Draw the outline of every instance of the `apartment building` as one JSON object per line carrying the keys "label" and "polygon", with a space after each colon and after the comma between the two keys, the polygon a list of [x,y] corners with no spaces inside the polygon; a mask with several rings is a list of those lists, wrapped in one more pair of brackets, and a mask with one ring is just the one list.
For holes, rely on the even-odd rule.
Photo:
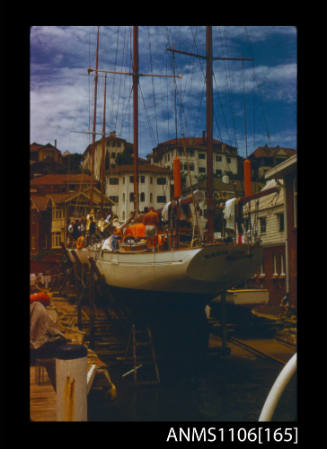
{"label": "apartment building", "polygon": [[[172,169],[172,166],[174,157],[179,157],[181,163],[183,183],[186,188],[196,183],[207,175],[207,142],[204,132],[202,137],[172,139],[161,143],[155,148],[152,151],[147,157],[150,163],[158,165],[161,167]],[[214,139],[213,142],[213,172],[218,178],[228,174],[229,179],[233,179],[237,177],[238,173],[238,159],[237,148],[231,146]]]}
{"label": "apartment building", "polygon": [[[170,179],[169,170],[155,165],[145,163],[139,165],[139,207],[141,211],[146,207],[153,206],[155,210],[164,206],[164,204],[170,200]],[[134,168],[131,164],[116,166],[106,173],[105,182],[105,195],[115,203],[115,211],[121,221],[126,220],[134,209]]]}

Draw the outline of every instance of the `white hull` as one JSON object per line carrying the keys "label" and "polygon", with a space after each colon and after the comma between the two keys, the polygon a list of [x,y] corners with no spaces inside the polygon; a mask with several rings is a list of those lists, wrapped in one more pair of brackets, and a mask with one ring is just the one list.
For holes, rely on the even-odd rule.
{"label": "white hull", "polygon": [[246,245],[217,244],[205,247],[156,252],[112,252],[105,250],[80,249],[75,251],[82,263],[88,263],[88,256],[93,257],[100,272],[104,277],[107,284],[114,287],[144,291],[199,294],[206,295],[214,295],[224,289],[230,288],[234,285],[246,280],[255,273],[262,260],[262,248],[257,246],[250,248]]}
{"label": "white hull", "polygon": [[[248,307],[252,308],[252,307],[257,305],[268,304],[269,300],[269,291],[266,289],[232,289],[226,291],[226,303],[239,306]],[[214,303],[221,303],[221,296],[219,296],[211,301]]]}

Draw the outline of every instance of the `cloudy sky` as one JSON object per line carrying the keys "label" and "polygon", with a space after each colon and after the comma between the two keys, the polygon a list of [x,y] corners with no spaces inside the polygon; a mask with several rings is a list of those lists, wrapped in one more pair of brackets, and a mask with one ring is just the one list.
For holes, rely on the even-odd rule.
{"label": "cloudy sky", "polygon": [[[296,149],[297,73],[297,28],[285,26],[213,26],[213,57],[249,57],[255,60],[245,62],[220,60],[214,61],[214,76],[213,80],[214,96],[214,138],[237,147],[240,155],[250,154],[260,145],[282,146]],[[57,147],[63,152],[83,153],[92,140],[90,132],[93,126],[94,74],[88,75],[88,66],[95,69],[97,26],[35,26],[30,29],[30,141],[42,144],[57,142]],[[145,74],[182,75],[181,79],[140,76],[139,99],[139,153],[144,157],[159,143],[183,134],[187,137],[201,136],[206,127],[205,100],[205,60],[167,51],[168,47],[205,56],[206,26],[139,26],[139,72]],[[132,76],[114,74],[107,77],[106,120],[106,134],[113,130],[129,142],[133,142],[132,115]],[[100,26],[99,69],[128,72],[132,72],[132,26]],[[104,90],[104,74],[99,76],[97,96],[97,132],[102,133]]]}

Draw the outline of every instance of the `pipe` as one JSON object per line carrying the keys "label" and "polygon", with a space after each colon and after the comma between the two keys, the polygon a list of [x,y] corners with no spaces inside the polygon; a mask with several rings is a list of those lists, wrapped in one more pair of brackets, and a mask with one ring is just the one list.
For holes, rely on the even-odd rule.
{"label": "pipe", "polygon": [[280,398],[287,385],[294,374],[297,368],[297,353],[295,353],[283,368],[279,374],[272,387],[268,395],[260,415],[258,421],[271,421],[272,417],[277,406]]}

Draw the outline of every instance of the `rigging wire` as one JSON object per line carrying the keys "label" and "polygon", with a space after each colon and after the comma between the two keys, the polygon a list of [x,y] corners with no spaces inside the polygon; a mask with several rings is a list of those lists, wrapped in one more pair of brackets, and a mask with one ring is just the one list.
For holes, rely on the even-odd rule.
{"label": "rigging wire", "polygon": [[[253,67],[253,79],[255,83],[257,92],[259,92],[259,85],[256,74],[256,67],[253,48],[252,42],[249,35],[247,27],[243,27],[245,28],[245,33],[249,46],[251,56],[253,59],[252,63]],[[260,95],[258,95],[259,101],[262,111],[262,115],[266,132],[266,134],[269,146],[271,146],[270,134],[266,115],[263,103],[261,99]]]}
{"label": "rigging wire", "polygon": [[[201,58],[196,58],[198,62],[200,69],[201,74],[202,72],[204,86],[206,82],[206,70],[204,62],[203,64]],[[197,40],[197,37],[195,31],[193,34],[193,28],[195,27],[191,27],[191,31],[193,40],[193,47],[196,54],[199,54],[200,52]],[[202,89],[201,92],[199,100],[199,109],[197,110],[201,111],[203,102],[205,97],[205,89]]]}
{"label": "rigging wire", "polygon": [[[167,113],[168,117],[167,124],[167,140],[171,139],[170,138],[170,119],[169,94],[170,90],[169,89],[169,84],[168,77],[166,81],[167,91]],[[167,25],[166,30],[166,37],[167,41],[166,48],[172,48],[173,46],[171,36],[171,31]],[[166,67],[167,73],[165,74],[168,74],[168,68],[170,65],[171,60],[168,54],[166,54]]]}
{"label": "rigging wire", "polygon": [[[157,116],[156,101],[154,85],[154,77],[151,77],[152,81],[152,89],[153,99],[154,111],[155,119],[156,131],[157,141],[157,145],[159,144],[158,129]],[[150,73],[153,73],[152,51],[151,48],[150,28],[151,27],[148,27],[148,38],[149,48],[150,68]]]}
{"label": "rigging wire", "polygon": [[172,54],[172,67],[174,79],[174,87],[175,85],[174,92],[174,109],[175,127],[175,135],[176,143],[177,145],[178,133],[178,128],[177,109],[177,84],[176,80],[175,63],[175,56],[173,51]]}
{"label": "rigging wire", "polygon": [[246,154],[246,158],[248,157],[247,140],[247,125],[246,108],[245,89],[244,63],[244,61],[242,59],[243,77],[242,75],[243,81],[243,96],[244,114],[244,130],[245,142]]}
{"label": "rigging wire", "polygon": [[155,135],[152,125],[151,127],[151,122],[149,117],[147,108],[145,102],[142,89],[140,83],[139,86],[139,90],[141,94],[143,102],[144,108],[145,113],[149,129],[151,131],[152,135],[152,137],[155,143]]}
{"label": "rigging wire", "polygon": [[[120,33],[120,28],[118,25],[117,30],[117,34],[116,45],[114,63],[114,71],[117,71],[118,52]],[[110,92],[112,92],[112,99],[111,104],[115,105],[115,94],[116,90],[115,87],[116,77],[114,74],[112,78],[113,82],[112,85],[112,89],[110,89]],[[112,108],[110,114],[109,112],[108,122],[110,124],[112,120],[112,127],[114,130],[113,122],[114,124],[114,108]]]}
{"label": "rigging wire", "polygon": [[[122,85],[123,83],[125,87],[125,80],[126,82],[125,76],[120,76],[119,78],[119,82],[117,106],[115,122],[115,126],[114,128],[115,130],[117,129],[118,117],[120,116],[120,112],[121,94]],[[124,66],[124,62],[126,47],[126,34],[127,28],[125,28],[125,32],[123,38],[123,45],[122,52],[121,65]]]}
{"label": "rigging wire", "polygon": [[[230,107],[232,115],[232,127],[233,129],[235,146],[238,147],[238,143],[236,133],[235,117],[232,98],[232,88],[231,73],[230,69],[229,62],[227,59],[225,62],[225,66],[226,70],[225,72],[227,83],[227,88],[228,96],[230,103]],[[223,43],[226,47],[225,54],[227,57],[227,40],[225,34],[224,27],[221,27],[220,30],[222,37]]]}

